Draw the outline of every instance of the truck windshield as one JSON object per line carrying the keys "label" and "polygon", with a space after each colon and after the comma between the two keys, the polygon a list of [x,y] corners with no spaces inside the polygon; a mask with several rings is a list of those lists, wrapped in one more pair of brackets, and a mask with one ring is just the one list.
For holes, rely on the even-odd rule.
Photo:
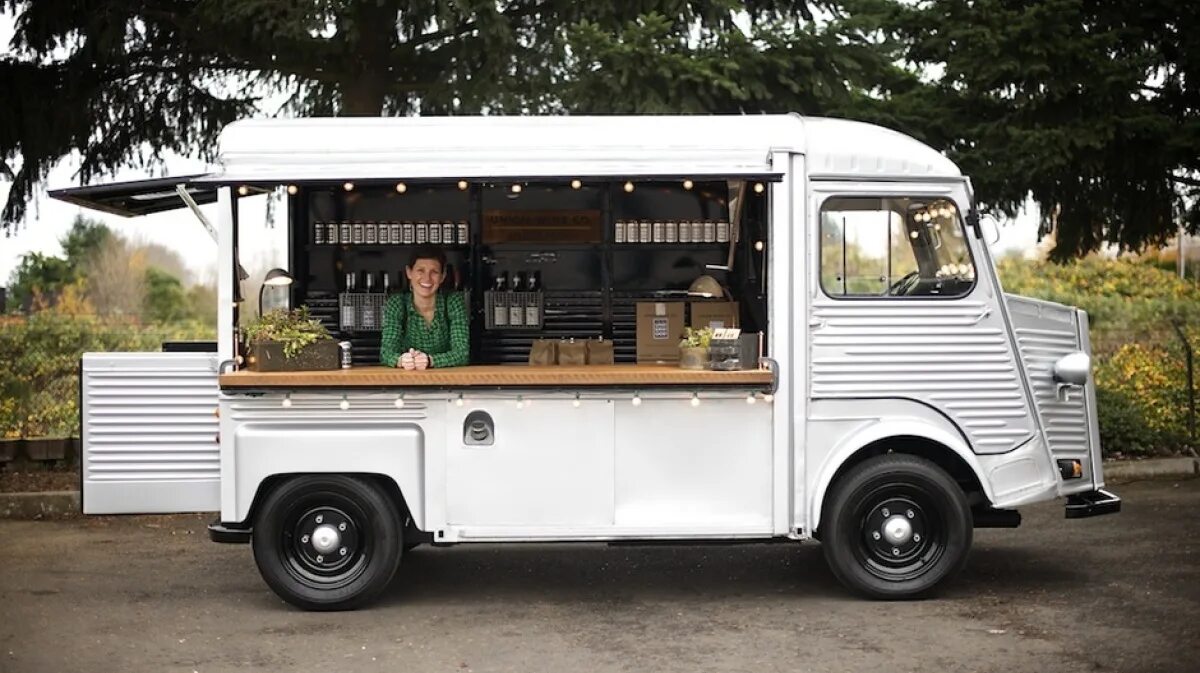
{"label": "truck windshield", "polygon": [[955,204],[950,200],[900,197],[839,197],[826,200],[821,208],[821,284],[826,294],[832,297],[962,296],[970,291],[975,281],[975,268],[966,241],[963,223]]}

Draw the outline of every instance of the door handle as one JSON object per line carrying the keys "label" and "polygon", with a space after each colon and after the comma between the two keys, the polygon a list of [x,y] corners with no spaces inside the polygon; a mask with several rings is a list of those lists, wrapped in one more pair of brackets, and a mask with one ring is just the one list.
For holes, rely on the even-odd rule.
{"label": "door handle", "polygon": [[822,328],[826,326],[826,320],[819,318],[810,318],[807,325],[811,328],[818,329]]}
{"label": "door handle", "polygon": [[975,317],[971,324],[977,324],[986,318],[990,315],[992,311],[991,307],[985,306],[982,310],[979,315]]}

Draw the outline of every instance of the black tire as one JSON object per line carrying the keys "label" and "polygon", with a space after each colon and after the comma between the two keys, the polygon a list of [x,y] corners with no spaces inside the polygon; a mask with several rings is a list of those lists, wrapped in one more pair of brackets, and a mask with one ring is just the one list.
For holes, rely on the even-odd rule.
{"label": "black tire", "polygon": [[[973,522],[965,495],[957,483],[940,467],[926,459],[906,454],[888,454],[871,458],[851,468],[832,487],[822,515],[822,545],[825,558],[832,572],[846,587],[872,598],[888,600],[909,599],[928,596],[955,576],[964,566],[973,539]],[[891,523],[890,537],[884,523]]]}
{"label": "black tire", "polygon": [[[375,483],[359,478],[340,475],[309,475],[292,478],[281,484],[270,493],[255,516],[252,540],[254,558],[264,581],[282,599],[305,610],[322,611],[349,610],[362,606],[386,588],[398,568],[402,553],[402,518],[389,496]],[[324,552],[317,547],[319,541],[334,545]]]}

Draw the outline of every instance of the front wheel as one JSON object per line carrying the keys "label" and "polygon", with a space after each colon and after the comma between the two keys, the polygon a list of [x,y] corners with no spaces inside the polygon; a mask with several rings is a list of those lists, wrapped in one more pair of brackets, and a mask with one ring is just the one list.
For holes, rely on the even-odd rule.
{"label": "front wheel", "polygon": [[375,597],[388,585],[397,569],[401,557],[402,533],[401,516],[386,493],[370,481],[342,475],[308,475],[291,479],[273,490],[263,503],[255,519],[252,542],[255,561],[265,582],[284,600],[302,609],[326,611],[354,609]]}
{"label": "front wheel", "polygon": [[845,586],[873,598],[882,599],[904,599],[922,597],[952,578],[964,566],[973,535],[973,523],[965,495],[957,483],[937,465],[923,458],[902,454],[889,454],[871,458],[853,467],[833,485],[822,518],[822,546],[829,568]]}

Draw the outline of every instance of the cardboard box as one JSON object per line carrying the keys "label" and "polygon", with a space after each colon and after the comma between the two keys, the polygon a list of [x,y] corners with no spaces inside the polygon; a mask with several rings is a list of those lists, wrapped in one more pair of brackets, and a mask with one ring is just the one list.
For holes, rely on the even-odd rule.
{"label": "cardboard box", "polygon": [[684,325],[684,302],[639,302],[636,306],[636,343],[638,363],[659,363],[676,364],[679,360],[679,343],[682,337]]}
{"label": "cardboard box", "polygon": [[694,301],[689,303],[690,319],[688,325],[694,328],[712,327],[713,329],[722,328],[733,328],[740,327],[739,320],[739,306],[737,301]]}

